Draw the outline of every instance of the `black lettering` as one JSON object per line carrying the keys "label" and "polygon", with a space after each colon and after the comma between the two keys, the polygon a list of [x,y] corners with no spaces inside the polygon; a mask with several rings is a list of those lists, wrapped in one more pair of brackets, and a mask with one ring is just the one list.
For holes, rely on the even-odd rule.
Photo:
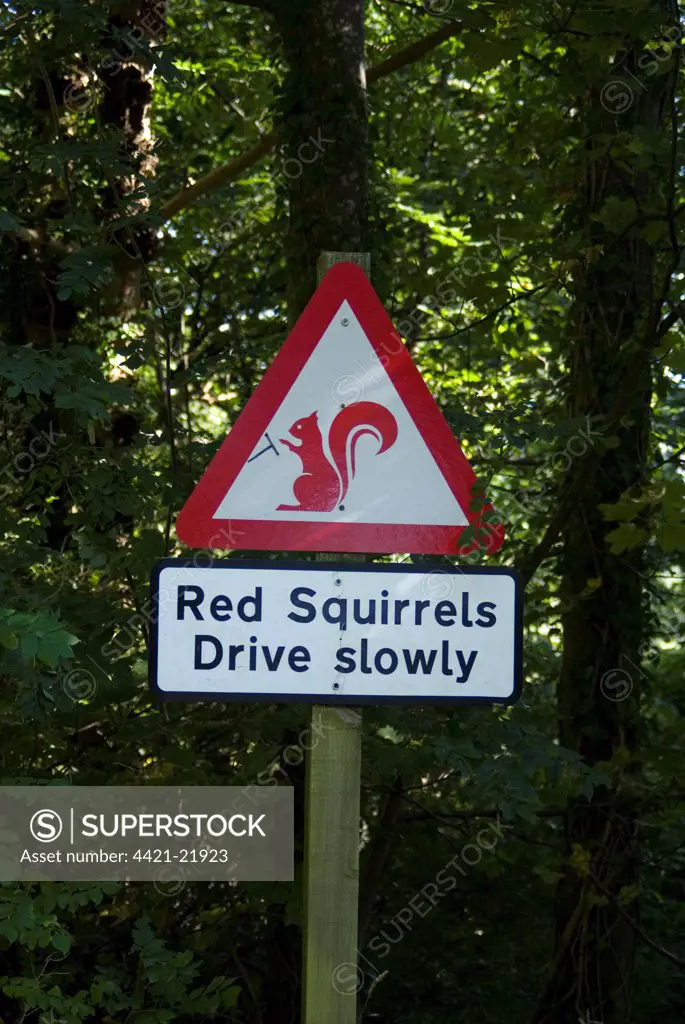
{"label": "black lettering", "polygon": [[435,617],[438,624],[442,626],[450,626],[454,625],[456,621],[457,611],[456,606],[450,601],[444,600],[437,603],[435,611]]}
{"label": "black lettering", "polygon": [[344,647],[339,649],[336,655],[337,661],[334,667],[334,671],[346,674],[354,671],[356,667],[354,659],[355,649],[350,647]]}
{"label": "black lettering", "polygon": [[[199,611],[198,606],[204,599],[204,593],[201,587],[192,585],[179,585],[177,599],[177,620],[184,620],[184,614],[185,608],[189,608],[193,613],[197,621],[203,621],[203,616]],[[185,595],[186,591],[193,591],[195,596],[187,599]]]}
{"label": "black lettering", "polygon": [[430,604],[429,600],[420,600],[416,601],[415,612],[415,625],[422,625],[422,618],[423,612]]}
{"label": "black lettering", "polygon": [[[325,601],[322,608],[322,616],[328,623],[339,625],[342,631],[346,631],[347,621],[347,601],[343,598],[330,598]],[[337,617],[332,614],[332,606],[337,606],[338,610]]]}
{"label": "black lettering", "polygon": [[[262,618],[262,587],[256,587],[255,596],[247,596],[243,598],[238,602],[237,609],[238,614],[241,619],[246,622],[253,622],[257,621],[261,622]],[[246,609],[247,603],[251,603],[254,607],[254,614],[248,616]]]}
{"label": "black lettering", "polygon": [[284,646],[279,646],[276,650],[274,657],[272,658],[269,646],[263,645],[262,650],[267,669],[272,672],[277,670],[282,658],[285,648]]}
{"label": "black lettering", "polygon": [[245,651],[244,645],[229,645],[228,664],[228,670],[231,671],[236,669],[236,663],[238,654]]}
{"label": "black lettering", "polygon": [[419,667],[424,674],[430,674],[432,670],[437,654],[437,649],[432,649],[427,657],[424,649],[418,649],[413,653],[406,649],[402,650],[408,673],[411,675],[417,674]]}
{"label": "black lettering", "polygon": [[361,642],[361,650],[360,669],[363,674],[371,674],[372,670],[368,663],[367,657],[368,653],[368,640],[364,638]]}
{"label": "black lettering", "polygon": [[[380,674],[387,675],[393,674],[397,668],[399,659],[395,651],[389,648],[383,648],[377,652],[374,660],[374,664],[376,669]],[[390,665],[386,668],[383,667],[381,663],[385,656],[390,656]]]}
{"label": "black lettering", "polygon": [[292,671],[300,673],[308,671],[311,658],[309,650],[303,646],[295,646],[290,651],[288,657],[288,662],[289,666]]}
{"label": "black lettering", "polygon": [[[479,617],[476,621],[476,625],[486,628],[492,627],[496,622],[496,616],[493,612],[497,605],[493,602],[486,601],[478,604],[476,610]],[[488,611],[487,609],[492,609],[492,611]]]}
{"label": "black lettering", "polygon": [[[198,670],[207,669],[215,669],[221,660],[223,655],[223,650],[221,642],[216,638],[210,635],[197,635],[195,638],[194,661],[194,669]],[[214,654],[211,661],[206,662],[202,662],[202,647],[203,643],[214,644]]]}
{"label": "black lettering", "polygon": [[402,613],[403,609],[409,606],[411,602],[408,600],[395,600],[395,608],[394,625],[401,625]]}
{"label": "black lettering", "polygon": [[466,592],[462,594],[462,625],[466,627],[471,627],[473,624],[469,617],[469,594]]}
{"label": "black lettering", "polygon": [[292,612],[288,613],[288,618],[296,622],[305,623],[312,622],[316,616],[316,609],[314,605],[306,601],[301,601],[301,595],[312,597],[316,596],[316,591],[307,587],[297,587],[292,591],[290,597],[291,603],[296,609],[301,609],[305,612],[304,616],[299,616]]}
{"label": "black lettering", "polygon": [[226,621],[230,619],[230,614],[232,610],[232,604],[229,598],[223,595],[218,595],[211,600],[210,607],[210,613],[215,620],[220,621]]}
{"label": "black lettering", "polygon": [[257,638],[256,636],[250,636],[249,661],[249,671],[256,671],[256,664],[257,650],[256,646]]}
{"label": "black lettering", "polygon": [[381,624],[386,625],[388,624],[388,603],[387,599],[388,595],[388,591],[384,589],[381,593],[382,598],[381,603]]}
{"label": "black lettering", "polygon": [[451,676],[454,674],[449,665],[449,640],[443,640],[441,645],[442,649],[442,673],[446,676]]}
{"label": "black lettering", "polygon": [[456,653],[462,675],[456,678],[456,683],[463,683],[467,682],[476,659],[477,655],[476,651],[469,652],[468,660],[465,661],[461,650],[456,650],[455,653]]}
{"label": "black lettering", "polygon": [[358,624],[375,624],[376,618],[376,601],[370,598],[368,605],[369,609],[367,618],[363,618],[361,614],[361,601],[358,599],[354,599],[353,604],[353,617]]}

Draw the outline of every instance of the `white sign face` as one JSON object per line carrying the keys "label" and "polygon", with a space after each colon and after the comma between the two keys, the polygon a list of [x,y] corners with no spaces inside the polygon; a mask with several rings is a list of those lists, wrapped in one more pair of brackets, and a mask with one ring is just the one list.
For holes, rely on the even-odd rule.
{"label": "white sign face", "polygon": [[[303,518],[302,502],[306,503],[308,519],[314,522],[360,522],[380,524],[451,524],[464,527],[468,521],[347,300],[340,307],[256,447],[214,513],[214,520],[265,519],[298,522]],[[340,473],[343,481],[330,508],[317,489],[320,483],[326,496],[325,469],[333,476],[337,488]],[[305,472],[306,483],[296,484]]]}
{"label": "white sign face", "polygon": [[354,566],[318,563],[220,561],[203,568],[183,560],[164,560],[154,571],[150,677],[154,693],[164,699],[201,700],[251,700],[354,704],[400,701],[417,704],[445,701],[513,704],[521,694],[522,608],[520,581],[513,570],[451,567],[428,570],[417,566],[383,565]]}

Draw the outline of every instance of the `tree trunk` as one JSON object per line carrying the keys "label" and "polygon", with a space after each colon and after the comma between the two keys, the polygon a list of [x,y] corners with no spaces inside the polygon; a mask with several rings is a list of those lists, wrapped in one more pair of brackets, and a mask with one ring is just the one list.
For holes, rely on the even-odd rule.
{"label": "tree trunk", "polygon": [[302,0],[296,4],[282,0],[276,12],[288,66],[284,103],[288,128],[283,159],[278,162],[277,175],[288,190],[290,213],[286,244],[289,322],[294,323],[316,288],[316,264],[321,251],[365,251],[367,214],[368,132],[364,64],[364,8],[362,0]]}
{"label": "tree trunk", "polygon": [[[284,152],[277,160],[276,176],[289,197],[289,226],[285,244],[287,266],[289,323],[294,324],[316,288],[317,262],[321,251],[365,252],[367,211],[368,135],[364,69],[364,0],[279,0],[274,9],[288,66],[284,97],[287,131]],[[273,937],[263,991],[264,1024],[291,1024],[300,1019],[301,985],[292,965],[301,963],[301,930],[293,925],[280,925]],[[302,805],[304,771],[295,780],[297,805]],[[295,846],[302,846],[301,819]]]}
{"label": "tree trunk", "polygon": [[[638,882],[636,797],[633,783],[639,768],[640,648],[645,628],[640,547],[612,555],[605,536],[616,525],[608,523],[599,506],[617,503],[628,488],[639,488],[647,481],[651,393],[650,363],[673,252],[668,251],[672,176],[671,143],[668,125],[675,73],[662,62],[660,74],[648,75],[643,41],[635,39],[614,59],[614,69],[595,87],[585,105],[583,167],[572,231],[582,232],[585,249],[574,277],[574,304],[570,321],[572,340],[568,412],[586,423],[567,448],[572,459],[565,478],[563,500],[569,510],[563,533],[561,612],[565,647],[558,692],[559,734],[563,745],[579,753],[588,766],[615,759],[610,784],[573,803],[566,819],[567,860],[557,894],[555,951],[549,979],[534,1019],[537,1024],[575,1024],[579,1021],[628,1024],[636,934],[626,915],[637,918],[637,904],[631,901],[621,914],[618,902],[622,890]],[[663,238],[655,245],[645,213],[663,218]],[[634,224],[614,222],[610,211],[629,211],[634,206]],[[649,147],[630,151],[625,140],[649,139]],[[605,447],[604,437],[618,436],[619,447]],[[616,7],[614,30],[624,13]],[[667,18],[659,4],[650,12]],[[616,110],[630,98],[629,108]]]}
{"label": "tree trunk", "polygon": [[[127,227],[123,231],[116,226],[117,220],[138,215],[148,210],[150,201],[143,182],[153,174],[158,160],[154,155],[149,120],[153,91],[153,76],[142,58],[141,42],[149,49],[165,37],[164,5],[158,0],[143,0],[138,4],[124,3],[113,8],[103,42],[106,53],[97,70],[104,87],[98,114],[103,127],[116,130],[122,159],[129,169],[128,173],[116,180],[111,180],[105,192],[103,205],[110,228],[110,239],[120,247],[115,262],[115,279],[108,291],[114,302],[115,311],[122,315],[137,309],[140,303],[140,281],[144,263],[150,262],[156,249],[156,233],[146,226]],[[135,192],[136,199],[126,201]]]}
{"label": "tree trunk", "polygon": [[[112,10],[98,60],[98,79],[102,84],[98,115],[102,128],[116,134],[125,175],[109,178],[101,193],[100,226],[107,242],[116,243],[115,278],[106,288],[110,313],[124,316],[126,309],[138,304],[142,264],[153,256],[156,238],[146,224],[118,229],[116,221],[145,210],[150,200],[143,196],[127,202],[127,197],[140,187],[139,173],[150,176],[154,169],[148,120],[152,93],[151,75],[141,59],[140,39],[149,47],[164,33],[163,7],[158,0],[146,0],[140,5],[122,5]],[[44,211],[43,218],[30,223],[30,242],[23,237],[11,238],[5,243],[9,251],[9,319],[13,323],[12,342],[44,350],[70,341],[77,322],[80,302],[73,297],[60,297],[58,278],[62,259],[70,253],[69,244],[50,236],[49,221],[76,212],[77,200],[69,183],[74,172],[65,162],[62,182],[56,175],[52,187],[55,199]],[[44,74],[35,81],[37,111],[50,110],[49,130],[56,140],[66,138],[66,118],[87,109],[97,85],[91,72],[87,87],[65,74],[58,56],[55,66],[40,63]],[[47,547],[63,552],[72,532],[67,520],[74,496],[65,482],[60,483],[50,504],[38,497],[36,507],[45,517]],[[71,431],[72,415],[56,409],[52,396],[43,395],[43,407],[31,420],[25,442],[49,427]],[[130,444],[138,428],[134,416],[113,414],[108,435],[116,447]]]}

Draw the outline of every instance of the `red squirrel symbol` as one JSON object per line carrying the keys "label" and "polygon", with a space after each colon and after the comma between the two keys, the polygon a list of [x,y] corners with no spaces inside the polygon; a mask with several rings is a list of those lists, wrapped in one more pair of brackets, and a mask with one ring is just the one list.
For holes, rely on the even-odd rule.
{"label": "red squirrel symbol", "polygon": [[362,436],[371,435],[379,442],[378,455],[387,450],[394,444],[398,434],[397,421],[389,410],[376,402],[362,401],[348,405],[338,412],[331,425],[328,436],[331,459],[326,455],[316,412],[295,421],[290,428],[290,434],[300,443],[296,446],[291,440],[282,438],[280,442],[301,459],[303,473],[294,481],[293,490],[298,505],[280,504],[277,510],[330,512],[343,501],[356,470],[355,457],[357,443]]}

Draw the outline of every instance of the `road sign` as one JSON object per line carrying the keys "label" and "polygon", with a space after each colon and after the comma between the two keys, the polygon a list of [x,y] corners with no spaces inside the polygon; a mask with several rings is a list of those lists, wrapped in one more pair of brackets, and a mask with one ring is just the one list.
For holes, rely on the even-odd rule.
{"label": "road sign", "polygon": [[364,272],[352,263],[339,263],[329,271],[178,517],[178,538],[192,547],[296,551],[396,552],[465,554],[479,547],[487,554],[500,548],[505,533],[492,508],[475,490],[476,477]]}
{"label": "road sign", "polygon": [[514,570],[449,566],[428,571],[419,566],[260,562],[225,560],[200,568],[189,561],[169,559],[159,563],[154,572],[150,675],[153,691],[163,699],[289,701],[350,704],[400,702],[417,704],[438,702],[515,703],[521,690],[522,610],[520,582]]}

